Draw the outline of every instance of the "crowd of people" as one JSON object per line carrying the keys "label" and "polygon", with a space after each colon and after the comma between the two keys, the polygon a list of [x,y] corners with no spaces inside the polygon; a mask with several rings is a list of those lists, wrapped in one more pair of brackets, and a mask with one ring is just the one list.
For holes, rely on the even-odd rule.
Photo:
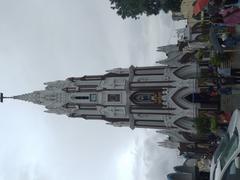
{"label": "crowd of people", "polygon": [[215,67],[211,65],[209,65],[209,70],[212,75],[210,78],[212,79],[212,86],[209,86],[209,92],[210,96],[224,95],[239,94],[240,94],[240,85],[238,88],[238,84],[240,84],[240,69],[236,69],[228,67],[224,68],[225,67]]}
{"label": "crowd of people", "polygon": [[[209,76],[209,80],[212,81],[209,85],[206,91],[201,92],[198,96],[202,96],[202,99],[205,99],[209,105],[211,103],[216,104],[220,107],[220,99],[219,97],[224,95],[226,96],[231,95],[235,95],[239,94],[240,96],[240,69],[229,68],[217,67],[210,65],[209,66],[209,70],[211,75]],[[213,133],[218,133],[226,130],[230,120],[232,112],[227,112],[220,109],[217,111],[211,111],[204,113],[204,116],[208,118],[210,122],[209,125],[210,131]]]}

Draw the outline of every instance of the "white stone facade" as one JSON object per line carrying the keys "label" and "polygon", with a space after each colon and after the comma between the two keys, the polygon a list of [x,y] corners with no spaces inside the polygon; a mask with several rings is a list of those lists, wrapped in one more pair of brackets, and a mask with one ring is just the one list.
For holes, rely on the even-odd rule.
{"label": "white stone facade", "polygon": [[118,68],[107,71],[106,75],[88,76],[69,78],[65,80],[45,83],[46,87],[44,90],[17,96],[13,98],[31,102],[45,106],[48,113],[65,114],[70,117],[80,117],[86,119],[102,119],[109,122],[109,124],[116,126],[129,126],[133,129],[136,127],[142,128],[169,129],[176,129],[187,132],[194,132],[193,119],[197,116],[198,110],[198,105],[188,101],[186,97],[197,91],[196,84],[194,77],[197,71],[197,65],[191,62],[183,64],[178,61],[182,56],[181,54],[174,55],[175,49],[171,46],[171,51],[167,47],[161,49],[167,51],[171,56],[171,60],[167,61],[163,61],[164,65],[144,67],[136,67],[132,66],[127,69]]}

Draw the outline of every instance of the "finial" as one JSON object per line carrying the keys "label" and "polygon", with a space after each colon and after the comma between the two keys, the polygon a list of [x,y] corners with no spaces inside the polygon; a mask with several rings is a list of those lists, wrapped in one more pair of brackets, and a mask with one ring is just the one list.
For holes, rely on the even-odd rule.
{"label": "finial", "polygon": [[4,93],[0,93],[0,101],[2,104],[3,101],[3,97],[4,99],[3,94]]}
{"label": "finial", "polygon": [[4,97],[3,93],[0,93],[0,103],[3,103],[3,100],[8,98],[9,99],[14,97]]}

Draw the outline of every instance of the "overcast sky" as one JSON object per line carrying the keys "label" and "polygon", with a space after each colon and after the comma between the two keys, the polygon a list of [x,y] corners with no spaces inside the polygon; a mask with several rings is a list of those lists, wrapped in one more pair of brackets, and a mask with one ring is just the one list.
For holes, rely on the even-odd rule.
{"label": "overcast sky", "polygon": [[[174,28],[179,25],[172,22],[170,16],[162,13],[158,16],[144,17],[137,21],[133,20],[123,20],[110,9],[110,4],[108,0],[47,0],[0,0],[0,73],[1,91],[8,95],[15,95],[36,90],[44,89],[43,82],[65,79],[70,76],[79,76],[91,74],[102,74],[105,70],[117,67],[127,67],[132,64],[137,66],[146,65],[153,65],[155,61],[165,57],[155,51],[157,46],[175,42],[174,33]],[[165,174],[171,171],[175,163],[181,161],[177,158],[177,152],[158,147],[156,142],[165,138],[150,130],[130,130],[130,128],[116,128],[107,125],[102,121],[87,121],[80,119],[72,119],[62,116],[44,113],[44,108],[39,106],[24,102],[9,100],[0,105],[1,120],[0,125],[0,141],[2,145],[0,149],[0,180],[124,180],[153,180],[166,179]]]}

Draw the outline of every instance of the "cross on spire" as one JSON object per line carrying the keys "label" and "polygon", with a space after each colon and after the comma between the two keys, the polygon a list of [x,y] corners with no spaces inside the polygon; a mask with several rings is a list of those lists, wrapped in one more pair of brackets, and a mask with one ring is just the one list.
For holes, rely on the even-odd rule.
{"label": "cross on spire", "polygon": [[3,93],[0,93],[0,103],[3,103],[3,100],[9,98],[13,98],[11,97],[4,97]]}

